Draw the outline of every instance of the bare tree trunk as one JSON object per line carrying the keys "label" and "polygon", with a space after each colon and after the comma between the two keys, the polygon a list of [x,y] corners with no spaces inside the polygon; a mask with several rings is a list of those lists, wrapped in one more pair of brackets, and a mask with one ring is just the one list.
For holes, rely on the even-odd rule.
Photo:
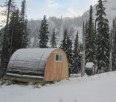
{"label": "bare tree trunk", "polygon": [[110,55],[109,66],[109,71],[112,71],[112,51],[110,51]]}
{"label": "bare tree trunk", "polygon": [[83,24],[83,36],[82,41],[83,45],[82,43],[82,49],[81,62],[81,76],[82,78],[85,74],[85,36],[84,25],[84,21]]}
{"label": "bare tree trunk", "polygon": [[109,71],[112,71],[112,59],[113,55],[112,57],[113,50],[113,48],[114,44],[113,46],[114,33],[115,32],[114,29],[115,28],[114,25],[115,26],[113,21],[113,31],[111,34],[110,39],[111,44],[110,42],[110,53],[109,66]]}
{"label": "bare tree trunk", "polygon": [[9,17],[10,13],[11,1],[12,0],[9,0],[8,5],[8,10],[7,15],[6,28],[8,29]]}

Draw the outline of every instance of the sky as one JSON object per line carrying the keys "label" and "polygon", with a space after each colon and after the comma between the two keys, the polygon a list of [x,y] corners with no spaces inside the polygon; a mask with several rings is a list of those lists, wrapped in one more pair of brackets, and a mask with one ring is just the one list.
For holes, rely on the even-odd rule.
{"label": "sky", "polygon": [[[27,18],[30,19],[42,19],[45,14],[48,17],[54,16],[59,17],[75,17],[80,16],[86,11],[89,9],[90,5],[92,5],[96,4],[98,0],[26,0],[26,8]],[[14,0],[17,6],[20,7],[22,0]],[[0,5],[3,5],[5,0],[0,0]],[[2,17],[0,14],[0,19],[2,19]],[[2,9],[3,8],[0,8],[0,12]]]}

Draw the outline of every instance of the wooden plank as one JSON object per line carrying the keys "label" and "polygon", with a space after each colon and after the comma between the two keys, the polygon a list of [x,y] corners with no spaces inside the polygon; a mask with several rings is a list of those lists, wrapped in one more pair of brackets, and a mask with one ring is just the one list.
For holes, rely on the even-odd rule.
{"label": "wooden plank", "polygon": [[[56,50],[52,52],[48,59],[48,61],[45,68],[44,79],[46,81],[57,81],[65,79],[68,79],[68,65],[66,55],[67,54],[63,53],[65,52],[60,49],[56,49]],[[55,57],[57,53],[62,55],[62,62],[57,62],[55,58]]]}

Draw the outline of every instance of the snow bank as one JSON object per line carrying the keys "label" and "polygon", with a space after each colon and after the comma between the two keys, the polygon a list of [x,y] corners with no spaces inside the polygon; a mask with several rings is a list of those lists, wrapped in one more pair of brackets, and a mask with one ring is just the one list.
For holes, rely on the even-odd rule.
{"label": "snow bank", "polygon": [[70,78],[72,79],[62,81],[52,85],[48,84],[47,85],[40,88],[33,88],[33,86],[14,85],[6,86],[5,85],[0,87],[0,102],[116,102],[116,72],[109,72],[111,73],[100,74],[90,77],[84,76],[86,77],[80,78]]}

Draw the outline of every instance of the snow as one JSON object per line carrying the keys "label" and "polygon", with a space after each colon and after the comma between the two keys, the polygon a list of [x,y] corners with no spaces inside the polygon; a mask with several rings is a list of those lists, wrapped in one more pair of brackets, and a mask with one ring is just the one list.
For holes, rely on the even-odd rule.
{"label": "snow", "polygon": [[[61,18],[63,19],[59,18],[53,17],[48,18],[49,32],[49,37],[51,36],[52,32],[52,30],[55,28],[56,29],[57,41],[58,46],[60,46],[61,41],[62,41],[64,29],[67,28],[69,33],[70,34],[73,41],[74,41],[74,39],[77,33],[77,29],[79,33],[79,42],[82,43],[82,29],[83,21],[86,22],[88,20],[89,16],[89,10],[87,10],[83,15],[79,17],[69,18]],[[106,9],[105,12],[106,10],[107,17],[109,21],[109,25],[111,29],[112,27],[112,21],[116,16],[116,0],[107,0],[107,2],[103,2],[104,5]],[[39,20],[32,20],[28,22],[28,27],[31,37],[30,39],[34,37],[35,38],[37,39],[38,38],[37,36],[41,23],[41,21]],[[94,5],[93,8],[93,17],[95,21],[96,17],[96,15],[95,17],[96,11],[96,5]],[[36,47],[37,43],[37,40],[36,40],[30,45],[33,45],[34,44],[36,48],[37,46]]]}
{"label": "snow", "polygon": [[0,86],[0,102],[116,102],[116,72],[108,72],[110,73],[99,74],[94,76],[88,77],[86,76],[82,78],[79,77],[75,78],[71,78],[70,80],[66,80],[53,84],[52,85],[48,84],[44,86],[41,86],[41,88],[34,88],[33,86],[29,85],[28,86],[24,85],[13,85],[5,86],[7,85]]}
{"label": "snow", "polygon": [[50,54],[51,52],[55,50],[55,48],[29,48],[27,49],[20,49],[15,52],[12,56],[10,60],[26,60],[30,59],[31,61],[31,59],[36,60],[46,60]]}
{"label": "snow", "polygon": [[[31,73],[36,74],[40,73],[38,74],[42,74],[44,73],[44,69],[49,56],[50,56],[51,53],[55,50],[57,49],[55,48],[28,48],[26,49],[20,49],[15,52],[14,53],[11,57],[9,62],[7,70],[9,73],[14,73],[11,71],[14,71],[20,73]],[[13,74],[12,74],[13,76],[15,75]]]}
{"label": "snow", "polygon": [[[103,2],[105,9],[106,7],[105,13],[106,11],[107,18],[109,21],[109,25],[111,29],[112,26],[112,21],[116,16],[116,8],[115,3],[116,5],[116,0],[107,0],[107,2]],[[86,21],[88,19],[89,15],[89,10],[83,14],[81,18],[82,20]],[[96,11],[96,5],[94,5],[93,8],[93,15],[95,21],[96,15],[95,17]]]}
{"label": "snow", "polygon": [[44,69],[46,63],[48,58],[52,52],[53,50],[54,52],[55,48],[40,48],[42,49],[38,48],[29,48],[27,49],[20,49],[15,52],[14,53],[11,57],[8,65],[8,69],[9,71],[13,69],[10,68],[15,68],[15,72],[17,70],[19,71],[25,68],[25,71],[29,70],[32,71],[36,71],[37,73],[38,68]]}
{"label": "snow", "polygon": [[93,62],[90,62],[86,63],[86,68],[93,68],[94,64]]}

